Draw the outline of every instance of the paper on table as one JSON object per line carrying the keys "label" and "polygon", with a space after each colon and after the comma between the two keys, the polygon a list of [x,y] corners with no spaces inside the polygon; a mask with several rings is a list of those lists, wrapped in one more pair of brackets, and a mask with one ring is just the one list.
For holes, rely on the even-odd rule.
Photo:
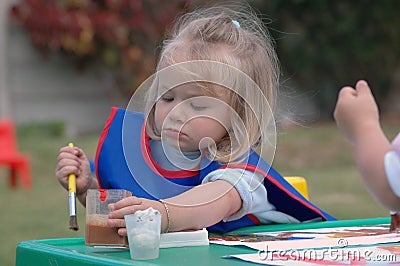
{"label": "paper on table", "polygon": [[387,234],[385,235],[364,236],[356,237],[333,238],[329,238],[298,240],[288,241],[288,240],[257,242],[251,243],[253,242],[241,243],[244,245],[253,249],[262,251],[266,249],[278,251],[282,250],[305,249],[328,248],[340,248],[349,246],[364,245],[368,245],[400,242],[400,234]]}
{"label": "paper on table", "polygon": [[393,233],[389,235],[387,224],[380,226],[345,227],[313,229],[309,230],[301,230],[274,232],[265,232],[250,234],[246,239],[246,235],[226,235],[220,238],[216,237],[211,238],[210,243],[224,245],[243,245],[258,250],[265,250],[267,246],[271,250],[278,250],[301,249],[308,248],[341,247],[353,245],[365,245],[396,242],[400,240],[400,234]]}
{"label": "paper on table", "polygon": [[309,250],[285,252],[279,252],[248,254],[240,254],[227,256],[224,258],[233,258],[264,265],[302,265],[306,266],[313,265],[370,265],[382,264],[380,265],[396,264],[400,262],[400,246],[381,246],[377,247],[367,247],[349,248],[329,249]]}

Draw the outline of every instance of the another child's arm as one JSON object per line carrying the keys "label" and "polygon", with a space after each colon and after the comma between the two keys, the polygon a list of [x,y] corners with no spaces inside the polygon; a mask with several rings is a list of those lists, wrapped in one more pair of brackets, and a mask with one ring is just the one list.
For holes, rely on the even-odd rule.
{"label": "another child's arm", "polygon": [[170,217],[169,231],[179,231],[193,229],[200,229],[214,224],[238,211],[241,207],[242,202],[239,194],[231,184],[223,180],[218,180],[213,182],[209,182],[195,187],[187,192],[165,200],[168,207],[169,215],[167,215],[166,210],[162,203],[158,201],[134,197],[130,197],[122,200],[110,206],[113,211],[109,214],[109,226],[121,227],[118,232],[122,235],[126,235],[125,223],[123,219],[124,215],[132,213],[138,210],[143,210],[152,207],[158,210],[162,213],[162,232],[165,232],[168,226],[168,222],[167,217]]}
{"label": "another child's arm", "polygon": [[368,190],[375,199],[388,209],[393,210],[400,210],[400,199],[392,191],[386,177],[384,162],[384,157],[387,152],[393,149],[390,143],[383,132],[380,125],[378,108],[367,82],[361,80],[356,83],[356,88],[344,87],[340,92],[334,113],[334,117],[338,126],[350,142],[354,145],[355,155],[357,166],[363,178],[363,180]]}
{"label": "another child's arm", "polygon": [[57,159],[56,174],[56,178],[65,189],[68,190],[68,174],[75,174],[76,176],[77,196],[79,200],[84,207],[86,204],[86,193],[88,189],[95,189],[100,188],[96,179],[92,177],[90,167],[89,161],[83,150],[77,147],[70,147],[66,146],[61,148],[58,155]]}

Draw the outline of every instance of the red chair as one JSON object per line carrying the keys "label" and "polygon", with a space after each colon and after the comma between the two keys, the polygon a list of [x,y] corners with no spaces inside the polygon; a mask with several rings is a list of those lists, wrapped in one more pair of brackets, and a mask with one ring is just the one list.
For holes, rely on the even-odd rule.
{"label": "red chair", "polygon": [[13,122],[9,119],[0,119],[0,166],[8,166],[10,170],[10,175],[9,184],[11,188],[16,188],[17,184],[17,174],[21,179],[23,188],[27,189],[31,188],[31,179],[30,162],[28,157],[22,154],[18,150],[16,133],[15,128]]}

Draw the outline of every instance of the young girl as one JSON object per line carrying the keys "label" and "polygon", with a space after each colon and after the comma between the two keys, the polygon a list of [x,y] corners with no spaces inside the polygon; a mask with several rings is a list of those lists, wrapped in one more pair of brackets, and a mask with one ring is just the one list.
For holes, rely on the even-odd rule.
{"label": "young girl", "polygon": [[[317,220],[330,220],[335,219],[308,201],[290,185],[254,151],[273,141],[269,135],[273,119],[271,109],[274,103],[279,80],[278,61],[269,36],[256,16],[244,10],[237,11],[223,7],[195,11],[185,15],[177,21],[172,36],[165,43],[160,57],[156,74],[137,91],[146,90],[144,113],[114,108],[101,135],[96,156],[96,166],[97,182],[91,178],[87,157],[81,149],[65,147],[60,150],[56,175],[61,184],[67,189],[67,176],[71,173],[77,174],[77,197],[84,204],[87,188],[122,188],[132,191],[134,196],[122,200],[110,206],[108,226],[119,227],[119,234],[126,235],[124,215],[152,207],[162,212],[162,232],[205,228],[215,231],[228,231],[245,226],[274,223],[294,223]],[[132,109],[136,110],[140,102],[134,96]]]}

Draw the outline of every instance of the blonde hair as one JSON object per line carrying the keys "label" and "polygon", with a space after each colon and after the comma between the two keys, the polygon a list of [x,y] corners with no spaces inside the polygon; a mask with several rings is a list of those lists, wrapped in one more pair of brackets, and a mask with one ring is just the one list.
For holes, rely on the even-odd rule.
{"label": "blonde hair", "polygon": [[[209,148],[209,153],[213,155],[213,159],[221,163],[240,161],[249,149],[259,149],[264,137],[265,132],[272,118],[272,111],[275,105],[277,88],[279,83],[279,73],[278,60],[269,34],[263,23],[248,6],[219,6],[205,9],[200,9],[182,16],[177,20],[170,36],[164,43],[158,64],[157,70],[159,71],[166,65],[171,65],[181,62],[196,62],[201,66],[200,70],[205,76],[203,80],[214,80],[218,84],[231,89],[229,104],[239,116],[241,121],[232,120],[232,128],[230,134],[219,142],[215,148]],[[154,131],[154,106],[159,97],[156,86],[151,86],[146,95],[146,114],[148,114],[147,127],[150,137],[157,137]],[[225,68],[217,67],[217,71],[208,62],[216,62],[218,66],[229,66]],[[248,145],[242,145],[243,136],[248,139]],[[199,68],[190,72],[198,76]],[[234,73],[233,69],[240,72],[240,75]],[[243,78],[244,75],[250,79]],[[218,79],[223,79],[220,83]],[[244,127],[246,132],[242,132]]]}

